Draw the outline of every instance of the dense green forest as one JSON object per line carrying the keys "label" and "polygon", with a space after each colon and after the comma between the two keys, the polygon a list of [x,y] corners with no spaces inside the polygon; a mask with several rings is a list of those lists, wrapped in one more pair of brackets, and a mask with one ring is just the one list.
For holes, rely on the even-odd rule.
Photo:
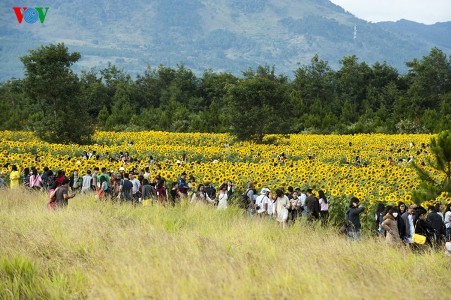
{"label": "dense green forest", "polygon": [[135,78],[113,65],[103,69],[84,71],[79,74],[72,72],[71,67],[80,57],[79,53],[69,53],[64,44],[40,47],[21,59],[25,67],[25,78],[8,80],[0,85],[0,130],[30,130],[41,131],[41,136],[53,127],[83,128],[87,136],[90,132],[85,126],[101,130],[125,131],[156,130],[183,132],[230,132],[241,139],[254,138],[261,141],[264,135],[270,133],[366,133],[370,132],[393,133],[408,133],[435,132],[451,128],[451,57],[434,47],[427,56],[407,62],[408,71],[403,75],[386,63],[365,64],[355,56],[345,56],[340,61],[340,69],[334,70],[316,54],[308,65],[297,66],[293,78],[275,73],[277,66],[259,66],[256,70],[244,68],[241,76],[207,70],[200,77],[183,65],[173,68],[161,65],[155,68],[150,68]]}

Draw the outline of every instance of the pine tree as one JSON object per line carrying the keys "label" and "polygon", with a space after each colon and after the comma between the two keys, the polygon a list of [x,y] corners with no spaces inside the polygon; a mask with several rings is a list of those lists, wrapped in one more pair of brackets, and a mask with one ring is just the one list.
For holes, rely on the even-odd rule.
{"label": "pine tree", "polygon": [[438,178],[434,176],[429,172],[414,163],[413,166],[417,172],[422,182],[420,185],[419,189],[412,191],[413,199],[415,203],[420,204],[424,201],[436,199],[442,192],[446,192],[451,193],[451,131],[447,130],[438,134],[437,138],[431,138],[430,149],[434,156],[434,160],[429,160],[428,162],[430,166],[437,170],[442,175]]}

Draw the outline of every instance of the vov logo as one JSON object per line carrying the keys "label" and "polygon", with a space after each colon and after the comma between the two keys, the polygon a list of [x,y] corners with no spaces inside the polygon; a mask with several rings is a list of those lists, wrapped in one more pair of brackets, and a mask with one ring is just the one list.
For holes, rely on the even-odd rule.
{"label": "vov logo", "polygon": [[49,8],[47,7],[44,8],[42,7],[29,8],[25,7],[13,7],[18,23],[21,24],[24,19],[26,23],[32,24],[34,23],[39,19],[41,23],[44,23],[45,18]]}

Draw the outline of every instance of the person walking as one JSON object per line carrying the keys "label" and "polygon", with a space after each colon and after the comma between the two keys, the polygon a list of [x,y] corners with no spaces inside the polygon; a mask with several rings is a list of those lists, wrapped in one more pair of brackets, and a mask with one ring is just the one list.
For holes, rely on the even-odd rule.
{"label": "person walking", "polygon": [[158,202],[165,207],[167,206],[168,195],[167,190],[165,183],[165,181],[162,177],[158,182],[155,189]]}
{"label": "person walking", "polygon": [[186,172],[182,172],[177,182],[179,190],[184,198],[188,197],[188,193],[189,187],[186,181]]}
{"label": "person walking", "polygon": [[192,194],[190,203],[195,204],[199,203],[200,204],[214,204],[216,200],[212,200],[207,192],[204,184],[199,184],[196,192]]}
{"label": "person walking", "polygon": [[266,188],[262,188],[260,194],[256,199],[256,211],[258,216],[262,218],[267,214],[268,205],[269,199],[268,197],[270,190]]}
{"label": "person walking", "polygon": [[227,188],[227,184],[223,183],[220,187],[220,189],[217,197],[218,201],[218,210],[221,209],[227,209],[228,205],[227,199],[228,200]]}
{"label": "person walking", "polygon": [[69,185],[70,189],[74,192],[78,191],[80,188],[81,179],[78,173],[78,170],[74,170],[69,178],[70,182]]}
{"label": "person walking", "polygon": [[68,206],[68,200],[75,197],[75,194],[73,194],[69,195],[69,179],[65,178],[62,182],[60,187],[56,190],[56,207],[59,208],[63,208]]}
{"label": "person walking", "polygon": [[433,232],[435,245],[437,248],[441,244],[441,240],[442,238],[445,234],[445,224],[444,224],[442,216],[439,215],[437,211],[435,206],[432,205],[428,207],[429,213],[427,217],[427,221],[429,225],[433,228]]}
{"label": "person walking", "polygon": [[132,192],[133,188],[133,184],[129,179],[129,173],[124,173],[124,177],[121,181],[120,189],[119,193],[119,197],[122,203],[123,201],[133,203],[133,194]]}
{"label": "person walking", "polygon": [[407,244],[411,244],[413,241],[413,236],[415,232],[414,223],[414,213],[416,206],[417,205],[413,204],[409,206],[409,207],[401,216],[404,222],[405,226],[405,230],[404,237],[403,241]]}
{"label": "person walking", "polygon": [[32,175],[30,176],[29,183],[29,187],[35,190],[38,190],[42,188],[42,186],[43,186],[41,177],[38,172],[37,169],[33,169],[32,171]]}
{"label": "person walking", "polygon": [[444,218],[444,222],[446,230],[446,240],[447,242],[451,242],[451,204],[449,204],[446,206]]}
{"label": "person walking", "polygon": [[348,211],[346,212],[347,218],[351,225],[348,234],[351,240],[359,240],[361,235],[360,231],[361,227],[360,215],[364,210],[364,206],[363,208],[360,204],[360,200],[356,197],[352,197],[350,203]]}
{"label": "person walking", "polygon": [[82,178],[82,191],[81,189],[82,194],[87,194],[90,190],[91,192],[92,180],[91,171],[89,170],[88,169],[86,173]]}
{"label": "person walking", "polygon": [[307,210],[307,220],[310,222],[314,220],[318,220],[319,218],[319,202],[317,198],[313,195],[312,189],[307,189],[307,194],[306,192],[307,197],[305,202],[305,206]]}
{"label": "person walking", "polygon": [[320,211],[320,216],[321,222],[323,225],[327,224],[328,218],[329,218],[328,205],[328,200],[323,190],[319,190],[318,192]]}
{"label": "person walking", "polygon": [[416,246],[421,249],[422,247],[423,249],[426,244],[431,247],[433,246],[434,230],[434,229],[429,223],[427,220],[427,210],[421,206],[417,208],[416,213],[415,230],[415,234],[423,236],[427,239],[426,240],[423,244],[416,243]]}
{"label": "person walking", "polygon": [[16,165],[12,165],[11,169],[10,178],[10,188],[13,189],[18,188],[19,186],[19,180],[21,177],[20,173],[18,170]]}
{"label": "person walking", "polygon": [[286,227],[288,219],[288,211],[289,201],[288,197],[284,194],[283,190],[279,188],[279,189],[276,190],[276,194],[277,198],[275,204],[275,213],[277,221],[280,223],[283,229]]}
{"label": "person walking", "polygon": [[385,240],[389,245],[399,245],[401,241],[398,229],[398,224],[397,220],[398,216],[398,213],[396,208],[391,208],[385,215],[382,220],[384,220],[381,225],[383,229],[384,229],[386,233]]}

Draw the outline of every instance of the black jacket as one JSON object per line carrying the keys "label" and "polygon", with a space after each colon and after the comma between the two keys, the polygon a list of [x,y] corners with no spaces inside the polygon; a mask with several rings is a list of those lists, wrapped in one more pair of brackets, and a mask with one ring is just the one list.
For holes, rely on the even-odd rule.
{"label": "black jacket", "polygon": [[[405,238],[413,238],[411,237],[410,228],[409,218],[409,214],[406,210],[406,212],[402,214],[401,219],[403,220],[404,228],[404,232],[402,236]],[[400,236],[401,238],[401,233]]]}
{"label": "black jacket", "polygon": [[364,207],[358,207],[360,208],[354,207],[350,207],[348,211],[348,220],[353,224],[356,231],[360,230],[361,226],[360,217],[360,212],[361,214],[364,210]]}
{"label": "black jacket", "polygon": [[432,237],[433,233],[434,230],[427,221],[424,220],[419,218],[416,222],[415,225],[415,234],[419,234],[425,236],[426,236],[426,240],[429,245],[432,246],[431,235]]}
{"label": "black jacket", "polygon": [[401,239],[401,240],[405,240],[404,239],[406,235],[406,226],[405,221],[402,217],[402,215],[398,214],[397,219],[396,217],[398,229],[399,235]]}
{"label": "black jacket", "polygon": [[424,220],[419,218],[416,222],[415,227],[415,233],[418,234],[422,235],[427,236],[431,235],[434,231],[433,226],[432,228],[428,222]]}
{"label": "black jacket", "polygon": [[311,220],[313,218],[318,219],[319,217],[319,209],[320,211],[319,201],[317,198],[312,195],[311,195],[307,197],[305,201],[305,206],[307,207],[308,219],[310,219]]}
{"label": "black jacket", "polygon": [[427,218],[427,221],[432,228],[434,229],[436,234],[441,235],[445,233],[444,223],[443,220],[439,214],[435,212],[430,212]]}
{"label": "black jacket", "polygon": [[211,199],[215,199],[216,197],[216,190],[213,186],[209,185],[205,187],[204,191],[210,198]]}

